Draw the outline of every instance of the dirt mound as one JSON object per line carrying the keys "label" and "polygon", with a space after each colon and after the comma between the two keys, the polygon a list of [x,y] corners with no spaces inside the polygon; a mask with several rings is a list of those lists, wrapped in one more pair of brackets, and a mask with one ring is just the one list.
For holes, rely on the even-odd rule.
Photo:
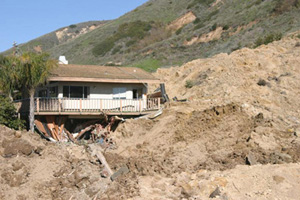
{"label": "dirt mound", "polygon": [[[294,34],[282,40],[256,49],[243,49],[235,52],[230,55],[221,54],[213,58],[193,61],[180,67],[158,70],[156,75],[164,80],[170,97],[177,96],[178,99],[188,99],[188,102],[172,102],[167,105],[162,115],[153,120],[142,119],[128,120],[119,126],[115,134],[115,139],[119,149],[113,151],[108,161],[114,165],[128,165],[130,173],[114,182],[106,193],[110,198],[157,199],[207,199],[211,198],[224,199],[257,199],[272,198],[276,196],[280,199],[288,198],[297,200],[297,195],[295,191],[300,185],[293,176],[299,169],[299,164],[287,164],[300,162],[300,123],[299,102],[297,98],[300,90],[299,83],[300,48],[296,45],[299,41]],[[257,187],[249,188],[252,184],[251,178],[247,177],[243,181],[239,179],[246,176],[242,174],[248,174],[257,182]],[[281,187],[290,187],[284,192],[275,192]],[[186,86],[187,81],[192,82],[191,87]],[[280,174],[290,169],[292,173]]]}
{"label": "dirt mound", "polygon": [[56,144],[48,142],[38,135],[27,132],[18,132],[2,126],[0,128],[0,159],[0,199],[89,199],[94,198],[97,194],[100,195],[106,188],[109,181],[101,178],[100,174],[102,167],[90,154],[84,146],[78,146],[71,144]]}
{"label": "dirt mound", "polygon": [[[234,103],[210,108],[205,110],[196,110],[190,107],[188,103],[171,103],[164,111],[163,115],[154,120],[141,119],[135,120],[129,120],[118,127],[115,138],[119,147],[108,159],[108,163],[117,163],[117,168],[126,165],[130,168],[130,173],[116,182],[109,190],[108,194],[121,196],[125,199],[142,195],[144,186],[140,185],[140,180],[144,177],[158,177],[166,179],[182,173],[194,174],[202,170],[221,171],[235,168],[238,165],[277,164],[296,162],[300,161],[299,153],[300,141],[295,135],[274,129],[272,120],[264,117],[262,113],[252,117],[245,112],[242,107]],[[181,186],[177,186],[179,191]],[[177,198],[181,197],[181,192]]]}

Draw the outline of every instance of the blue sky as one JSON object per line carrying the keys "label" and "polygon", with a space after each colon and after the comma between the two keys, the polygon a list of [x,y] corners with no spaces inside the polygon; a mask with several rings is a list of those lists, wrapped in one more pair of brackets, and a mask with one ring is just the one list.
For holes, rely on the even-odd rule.
{"label": "blue sky", "polygon": [[62,27],[77,23],[96,20],[101,20],[114,19],[132,10],[148,1],[146,0],[0,0],[0,52],[1,52],[10,48],[15,40],[18,44],[23,43],[31,40]]}

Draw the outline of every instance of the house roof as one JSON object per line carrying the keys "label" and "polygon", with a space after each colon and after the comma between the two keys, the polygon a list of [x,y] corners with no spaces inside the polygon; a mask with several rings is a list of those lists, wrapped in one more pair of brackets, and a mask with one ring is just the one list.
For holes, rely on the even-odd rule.
{"label": "house roof", "polygon": [[139,68],[131,67],[123,67],[107,66],[85,65],[76,65],[70,64],[68,65],[60,64],[59,67],[55,68],[52,72],[48,80],[51,81],[56,81],[89,82],[99,82],[122,83],[156,83],[161,82],[149,73]]}

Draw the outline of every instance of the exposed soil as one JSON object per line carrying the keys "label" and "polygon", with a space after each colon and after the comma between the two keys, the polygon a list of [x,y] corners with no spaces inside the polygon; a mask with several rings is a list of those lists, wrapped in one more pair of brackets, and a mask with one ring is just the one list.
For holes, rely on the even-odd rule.
{"label": "exposed soil", "polygon": [[[130,172],[119,177],[113,183],[107,178],[101,177],[102,165],[92,156],[87,145],[79,146],[67,143],[50,143],[42,139],[38,135],[25,132],[17,132],[0,126],[0,199],[202,199],[218,199],[222,200],[249,199],[299,199],[300,193],[300,105],[299,101],[300,87],[300,49],[296,44],[300,42],[294,33],[282,40],[256,49],[242,49],[229,55],[223,54],[207,59],[196,60],[179,67],[158,70],[155,75],[165,81],[169,98],[187,99],[187,102],[171,102],[166,104],[162,114],[154,119],[129,119],[120,124],[112,136],[119,148],[106,150],[104,154],[112,170],[116,171],[125,165]],[[192,88],[184,86],[188,80],[192,81]]]}

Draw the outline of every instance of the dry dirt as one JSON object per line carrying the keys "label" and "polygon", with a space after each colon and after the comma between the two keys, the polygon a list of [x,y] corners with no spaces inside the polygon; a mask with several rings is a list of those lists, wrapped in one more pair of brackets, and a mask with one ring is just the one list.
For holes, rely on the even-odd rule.
{"label": "dry dirt", "polygon": [[[300,199],[300,104],[299,100],[300,88],[300,40],[296,36],[299,32],[274,43],[254,49],[241,49],[229,55],[221,54],[212,58],[196,60],[179,67],[158,70],[155,76],[164,80],[170,98],[187,99],[187,102],[171,102],[166,104],[162,115],[154,119],[129,119],[120,124],[112,136],[116,142],[118,149],[108,150],[104,154],[113,171],[117,171],[120,167],[127,166],[130,171],[113,182],[100,176],[102,167],[90,153],[87,146],[76,146],[72,144],[54,144],[41,139],[38,135],[25,132],[16,132],[0,126],[0,199],[143,199],[218,199],[222,200],[251,199]],[[191,81],[191,88],[186,87],[186,81]]]}

